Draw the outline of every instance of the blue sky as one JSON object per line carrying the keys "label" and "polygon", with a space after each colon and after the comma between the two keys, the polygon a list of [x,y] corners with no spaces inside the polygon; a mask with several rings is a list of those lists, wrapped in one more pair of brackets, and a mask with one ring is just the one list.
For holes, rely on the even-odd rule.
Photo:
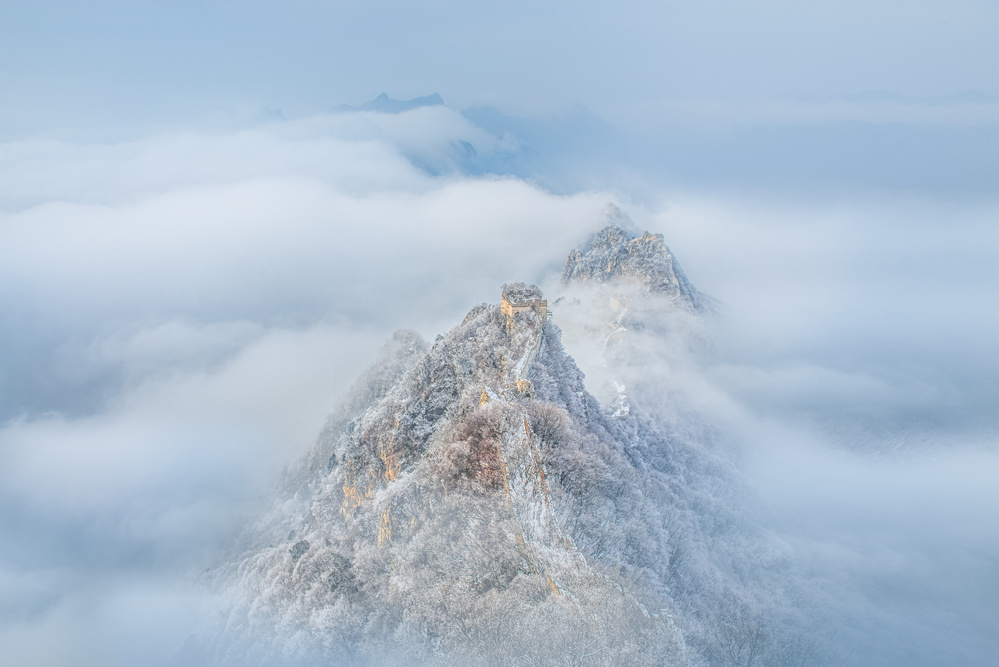
{"label": "blue sky", "polygon": [[0,60],[5,93],[4,120],[40,130],[58,123],[178,121],[252,104],[281,109],[291,115],[317,113],[340,103],[359,103],[384,91],[399,99],[438,91],[457,108],[487,104],[518,111],[557,110],[576,103],[612,117],[636,106],[691,99],[740,101],[771,97],[794,100],[820,100],[869,91],[884,91],[916,98],[940,97],[971,90],[999,96],[999,77],[994,66],[994,31],[999,9],[991,2],[701,2],[391,2],[64,2],[4,3]]}
{"label": "blue sky", "polygon": [[[927,664],[952,659],[951,645],[988,657],[999,619],[980,594],[997,588],[998,381],[999,205],[999,5],[992,2],[292,2],[0,2],[0,650],[35,664],[152,664],[178,647],[215,604],[191,587],[287,462],[309,447],[332,406],[394,328],[413,327],[432,338],[512,279],[551,285],[567,252],[600,226],[612,201],[641,228],[662,232],[696,286],[721,301],[713,358],[692,360],[682,393],[747,452],[746,470],[786,539],[815,562],[818,582],[847,571],[840,610],[862,627],[875,616],[900,637],[923,638]],[[340,104],[359,105],[384,92],[399,100],[438,92],[447,104],[396,114],[334,112]],[[867,591],[896,591],[882,607]]]}

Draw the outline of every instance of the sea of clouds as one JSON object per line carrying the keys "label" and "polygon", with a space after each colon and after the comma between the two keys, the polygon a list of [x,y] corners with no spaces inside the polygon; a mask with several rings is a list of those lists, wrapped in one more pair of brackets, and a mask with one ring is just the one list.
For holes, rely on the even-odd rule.
{"label": "sea of clouds", "polygon": [[709,323],[712,350],[667,370],[678,402],[717,426],[737,449],[740,465],[763,502],[771,528],[783,536],[810,574],[809,587],[854,647],[853,664],[985,664],[996,648],[999,545],[999,447],[999,318],[992,303],[999,287],[997,204],[981,197],[923,196],[907,192],[797,196],[638,184],[630,196],[627,168],[609,170],[603,185],[544,188],[531,170],[517,173],[530,147],[513,134],[490,132],[445,105],[394,114],[340,113],[102,142],[39,135],[0,143],[0,591],[0,647],[13,664],[62,665],[163,664],[213,616],[217,602],[194,584],[254,513],[282,468],[309,447],[336,401],[395,328],[415,328],[428,337],[453,326],[479,301],[496,302],[503,281],[553,282],[567,253],[603,224],[608,201],[628,212],[637,227],[663,233],[694,284],[721,304]]}

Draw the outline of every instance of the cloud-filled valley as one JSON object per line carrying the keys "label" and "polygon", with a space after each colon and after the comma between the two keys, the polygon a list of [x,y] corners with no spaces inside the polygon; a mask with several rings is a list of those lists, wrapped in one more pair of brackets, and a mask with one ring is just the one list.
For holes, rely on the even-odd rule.
{"label": "cloud-filled valley", "polygon": [[[565,255],[605,223],[608,201],[628,213],[636,227],[662,233],[696,286],[719,302],[703,349],[667,349],[659,377],[672,384],[670,400],[714,427],[760,500],[766,524],[793,552],[807,594],[826,602],[821,615],[856,647],[849,664],[988,664],[999,619],[990,603],[998,581],[996,404],[999,321],[991,302],[999,286],[994,200],[890,191],[845,198],[822,194],[789,198],[640,182],[632,199],[624,171],[600,187],[553,189],[519,170],[525,146],[513,135],[492,134],[446,106],[433,106],[395,114],[340,112],[210,131],[169,132],[105,143],[33,136],[0,144],[0,554],[0,647],[27,664],[166,664],[219,604],[193,582],[251,517],[281,471],[310,447],[328,414],[395,328],[415,328],[429,340],[456,325],[474,304],[497,301],[504,281],[536,282],[554,295]],[[585,373],[600,377],[599,361],[569,347]],[[869,628],[894,637],[879,643]]]}

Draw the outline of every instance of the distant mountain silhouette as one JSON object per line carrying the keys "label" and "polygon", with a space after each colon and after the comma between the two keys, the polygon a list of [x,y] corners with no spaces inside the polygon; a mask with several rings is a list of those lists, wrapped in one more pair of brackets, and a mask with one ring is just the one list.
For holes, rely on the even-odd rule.
{"label": "distant mountain silhouette", "polygon": [[437,93],[408,100],[398,100],[388,97],[387,93],[383,93],[375,99],[357,106],[345,105],[338,106],[336,111],[366,111],[395,114],[422,107],[444,105],[442,97]]}

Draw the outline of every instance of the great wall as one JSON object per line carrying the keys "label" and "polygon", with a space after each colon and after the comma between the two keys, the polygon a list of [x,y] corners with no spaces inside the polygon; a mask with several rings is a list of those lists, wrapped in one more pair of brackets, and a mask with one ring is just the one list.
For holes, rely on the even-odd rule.
{"label": "great wall", "polygon": [[[496,391],[484,386],[479,406],[498,400],[518,410],[523,423],[523,430],[507,434],[497,446],[502,467],[511,515],[520,528],[516,536],[518,544],[531,564],[532,570],[546,571],[553,563],[544,563],[540,553],[529,545],[545,544],[566,547],[580,561],[576,566],[588,569],[569,536],[557,525],[552,512],[544,460],[522,399],[533,397],[531,384],[527,377],[533,363],[542,347],[544,327],[548,317],[548,304],[537,287],[518,285],[506,286],[502,294],[500,311],[503,318],[504,333],[512,337],[519,327],[529,327],[529,337],[523,353],[511,370],[503,374],[504,385]],[[556,580],[548,578],[549,589],[555,594],[561,594],[563,589]]]}

